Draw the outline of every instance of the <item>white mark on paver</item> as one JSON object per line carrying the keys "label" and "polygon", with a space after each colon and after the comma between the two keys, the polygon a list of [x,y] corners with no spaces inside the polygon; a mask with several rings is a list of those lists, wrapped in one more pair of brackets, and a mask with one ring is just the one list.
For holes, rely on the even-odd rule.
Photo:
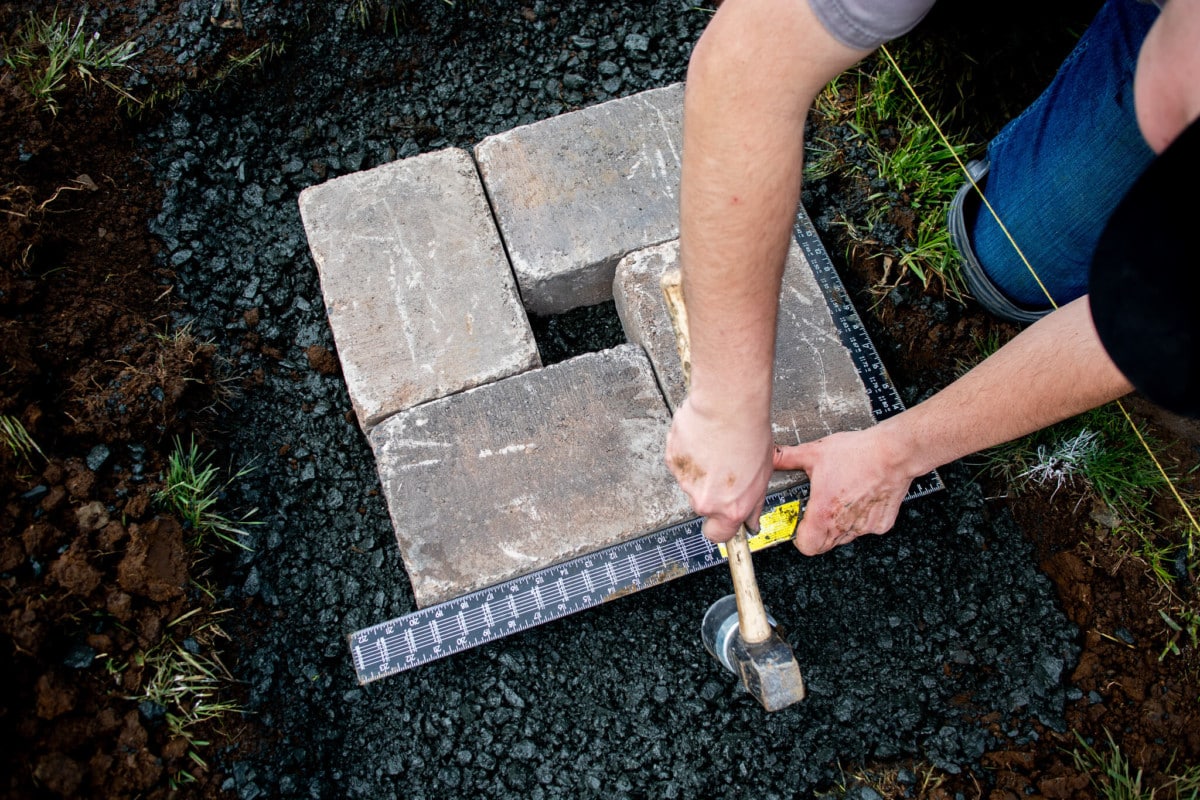
{"label": "white mark on paver", "polygon": [[793,286],[789,286],[788,291],[800,302],[806,306],[812,306],[814,301],[812,297]]}
{"label": "white mark on paver", "polygon": [[441,459],[427,459],[422,461],[398,465],[396,468],[401,471],[406,471],[434,465],[441,463]]}
{"label": "white mark on paver", "polygon": [[403,293],[398,290],[401,284],[401,270],[406,274],[406,279],[402,282],[410,288],[415,288],[409,282],[408,277],[415,273],[419,274],[419,265],[416,258],[404,243],[402,228],[400,224],[401,216],[388,199],[384,197],[381,201],[391,222],[391,235],[386,240],[389,246],[388,271],[388,281],[399,326],[407,344],[410,358],[415,363],[418,359],[418,349],[408,310],[402,299]]}
{"label": "white mark on paver", "polygon": [[388,444],[397,447],[411,448],[426,447],[435,447],[448,448],[453,446],[451,443],[432,440],[400,439],[393,438],[389,440]]}
{"label": "white mark on paver", "polygon": [[642,165],[645,161],[645,152],[646,146],[644,143],[639,151],[636,159],[630,167],[628,172],[627,179],[632,180],[635,176]]}
{"label": "white mark on paver", "polygon": [[514,560],[532,562],[537,562],[538,558],[519,551],[507,544],[501,543],[499,547],[501,551],[510,558]]}
{"label": "white mark on paver", "polygon": [[526,444],[514,444],[503,447],[495,451],[486,448],[479,451],[478,458],[482,459],[498,455],[506,455],[515,453],[531,452],[537,450],[537,443],[530,443]]}
{"label": "white mark on paver", "polygon": [[660,125],[663,131],[668,145],[676,162],[677,165],[681,164],[681,158],[677,147],[671,135],[674,126],[668,124],[664,115],[659,107],[651,103],[650,106],[655,112],[659,119]]}
{"label": "white mark on paver", "polygon": [[504,508],[513,512],[521,513],[525,515],[534,522],[540,522],[542,518],[536,504],[537,498],[531,495],[522,495],[514,498],[505,505]]}
{"label": "white mark on paver", "polygon": [[674,199],[675,195],[671,188],[671,183],[662,150],[656,148],[655,152],[658,169],[658,175],[664,181],[663,188],[668,197]]}

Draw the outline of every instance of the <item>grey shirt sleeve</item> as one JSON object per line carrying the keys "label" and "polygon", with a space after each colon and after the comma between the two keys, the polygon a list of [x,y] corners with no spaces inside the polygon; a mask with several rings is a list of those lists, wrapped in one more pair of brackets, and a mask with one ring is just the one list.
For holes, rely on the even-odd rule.
{"label": "grey shirt sleeve", "polygon": [[854,49],[869,50],[903,34],[915,27],[931,8],[935,0],[808,0],[812,9],[827,31],[840,42]]}

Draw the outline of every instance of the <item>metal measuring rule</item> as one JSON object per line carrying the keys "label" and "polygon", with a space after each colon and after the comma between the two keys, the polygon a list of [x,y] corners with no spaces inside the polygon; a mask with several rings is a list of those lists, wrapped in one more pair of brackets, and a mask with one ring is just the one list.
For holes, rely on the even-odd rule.
{"label": "metal measuring rule", "polygon": [[[353,633],[348,637],[359,682],[363,684],[490,642],[727,561],[722,548],[706,539],[701,532],[701,519],[695,518],[606,548]],[[752,541],[752,550],[790,540],[808,492],[807,482],[768,496],[761,532]]]}
{"label": "metal measuring rule", "polygon": [[[726,562],[724,548],[705,540],[698,517],[583,556],[358,631],[347,636],[359,684],[365,684],[491,642],[609,601]],[[793,230],[795,238],[805,256],[824,295],[835,326],[861,377],[877,422],[904,411],[904,406],[806,212],[800,207]],[[790,539],[808,496],[808,482],[768,495],[760,533],[749,541],[753,551]],[[921,497],[944,488],[935,470],[913,481],[905,500]]]}

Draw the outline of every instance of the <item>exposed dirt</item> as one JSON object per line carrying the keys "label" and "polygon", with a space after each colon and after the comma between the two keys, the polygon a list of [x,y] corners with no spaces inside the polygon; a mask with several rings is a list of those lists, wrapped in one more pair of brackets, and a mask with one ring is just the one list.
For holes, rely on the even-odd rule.
{"label": "exposed dirt", "polygon": [[[197,780],[179,789],[196,796],[221,796],[222,775],[190,758],[188,742],[172,736],[160,712],[135,700],[148,678],[144,655],[167,642],[185,642],[220,594],[200,588],[219,581],[222,553],[202,557],[181,524],[154,500],[176,435],[219,446],[220,400],[232,383],[215,350],[174,325],[173,275],[160,266],[147,221],[157,213],[159,196],[132,135],[138,126],[108,95],[71,82],[56,116],[32,107],[14,72],[0,66],[0,413],[18,419],[43,452],[24,458],[0,446],[0,682],[0,728],[8,744],[0,791],[9,797],[163,797],[188,773]],[[1072,765],[1075,732],[1100,744],[1110,735],[1153,782],[1164,769],[1200,762],[1200,660],[1194,647],[1160,658],[1169,632],[1158,613],[1163,593],[1144,563],[1114,547],[1102,515],[1076,492],[1033,491],[991,502],[1008,505],[1033,543],[1069,617],[1083,633],[1080,661],[1066,680],[1096,702],[1068,704],[1066,733],[1043,729],[1037,742],[983,756],[984,774],[949,776],[935,794],[1002,797],[1092,797],[1089,779]],[[880,279],[880,262],[861,253],[844,263],[845,242],[830,240],[829,249],[839,263],[890,369],[901,379],[922,372],[924,386],[952,380],[956,363],[974,360],[977,340],[1015,332],[974,308],[931,306],[911,287],[879,302],[866,290]],[[176,80],[197,84],[215,75],[229,55],[251,52],[269,37],[236,30],[213,58],[176,67],[172,58],[146,56],[162,66],[153,79],[163,87]],[[1137,419],[1172,445],[1165,456],[1186,467],[1197,463],[1194,448],[1142,406]],[[227,743],[233,734],[249,747],[271,735],[252,720],[231,730],[196,729],[197,738]],[[108,4],[114,30],[136,27],[140,2]],[[310,368],[336,374],[336,358],[316,344],[306,350]],[[24,18],[25,8],[0,3],[0,30],[10,35]],[[163,4],[154,21],[170,23],[170,5]],[[846,184],[835,191],[864,194],[867,188]],[[199,607],[200,613],[173,627],[179,616]],[[998,716],[984,721],[999,731],[1006,722]],[[243,634],[235,615],[223,627]]]}
{"label": "exposed dirt", "polygon": [[[168,642],[185,642],[195,626],[189,621],[167,628],[187,611],[212,609],[213,599],[198,588],[212,564],[186,543],[184,529],[154,498],[175,437],[193,434],[202,442],[226,384],[214,349],[171,324],[173,275],[156,265],[157,245],[145,223],[156,212],[159,194],[133,142],[136,126],[107,93],[87,92],[76,77],[66,85],[57,116],[33,108],[14,71],[0,66],[0,293],[0,413],[18,420],[41,451],[24,457],[0,446],[0,682],[0,721],[7,742],[1,792],[5,797],[162,797],[184,769],[194,776],[201,791],[216,778],[189,758],[187,742],[171,736],[160,710],[137,704],[151,675],[143,657]],[[1,5],[0,29],[10,34],[25,15],[10,5]],[[201,739],[214,737],[214,731],[196,731]]]}

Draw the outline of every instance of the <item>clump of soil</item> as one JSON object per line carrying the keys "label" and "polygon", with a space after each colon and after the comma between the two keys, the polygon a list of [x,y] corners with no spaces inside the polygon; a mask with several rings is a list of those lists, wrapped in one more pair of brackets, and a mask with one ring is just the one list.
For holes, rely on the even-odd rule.
{"label": "clump of soil", "polygon": [[[201,587],[212,564],[186,542],[182,524],[154,499],[175,440],[210,428],[229,381],[214,346],[200,341],[173,321],[180,304],[173,294],[174,276],[155,259],[159,246],[147,232],[146,220],[155,213],[161,197],[134,143],[139,123],[117,107],[114,95],[86,90],[76,75],[65,82],[57,115],[33,105],[16,71],[0,68],[0,335],[0,413],[19,423],[36,447],[23,455],[0,443],[0,678],[7,689],[0,696],[0,720],[7,745],[0,793],[7,797],[61,796],[155,797],[190,774],[199,790],[219,777],[189,758],[189,741],[172,734],[161,705],[140,701],[152,676],[145,656],[188,637],[217,605]],[[0,4],[0,29],[9,40],[30,9]],[[196,738],[213,738],[201,727]]]}

